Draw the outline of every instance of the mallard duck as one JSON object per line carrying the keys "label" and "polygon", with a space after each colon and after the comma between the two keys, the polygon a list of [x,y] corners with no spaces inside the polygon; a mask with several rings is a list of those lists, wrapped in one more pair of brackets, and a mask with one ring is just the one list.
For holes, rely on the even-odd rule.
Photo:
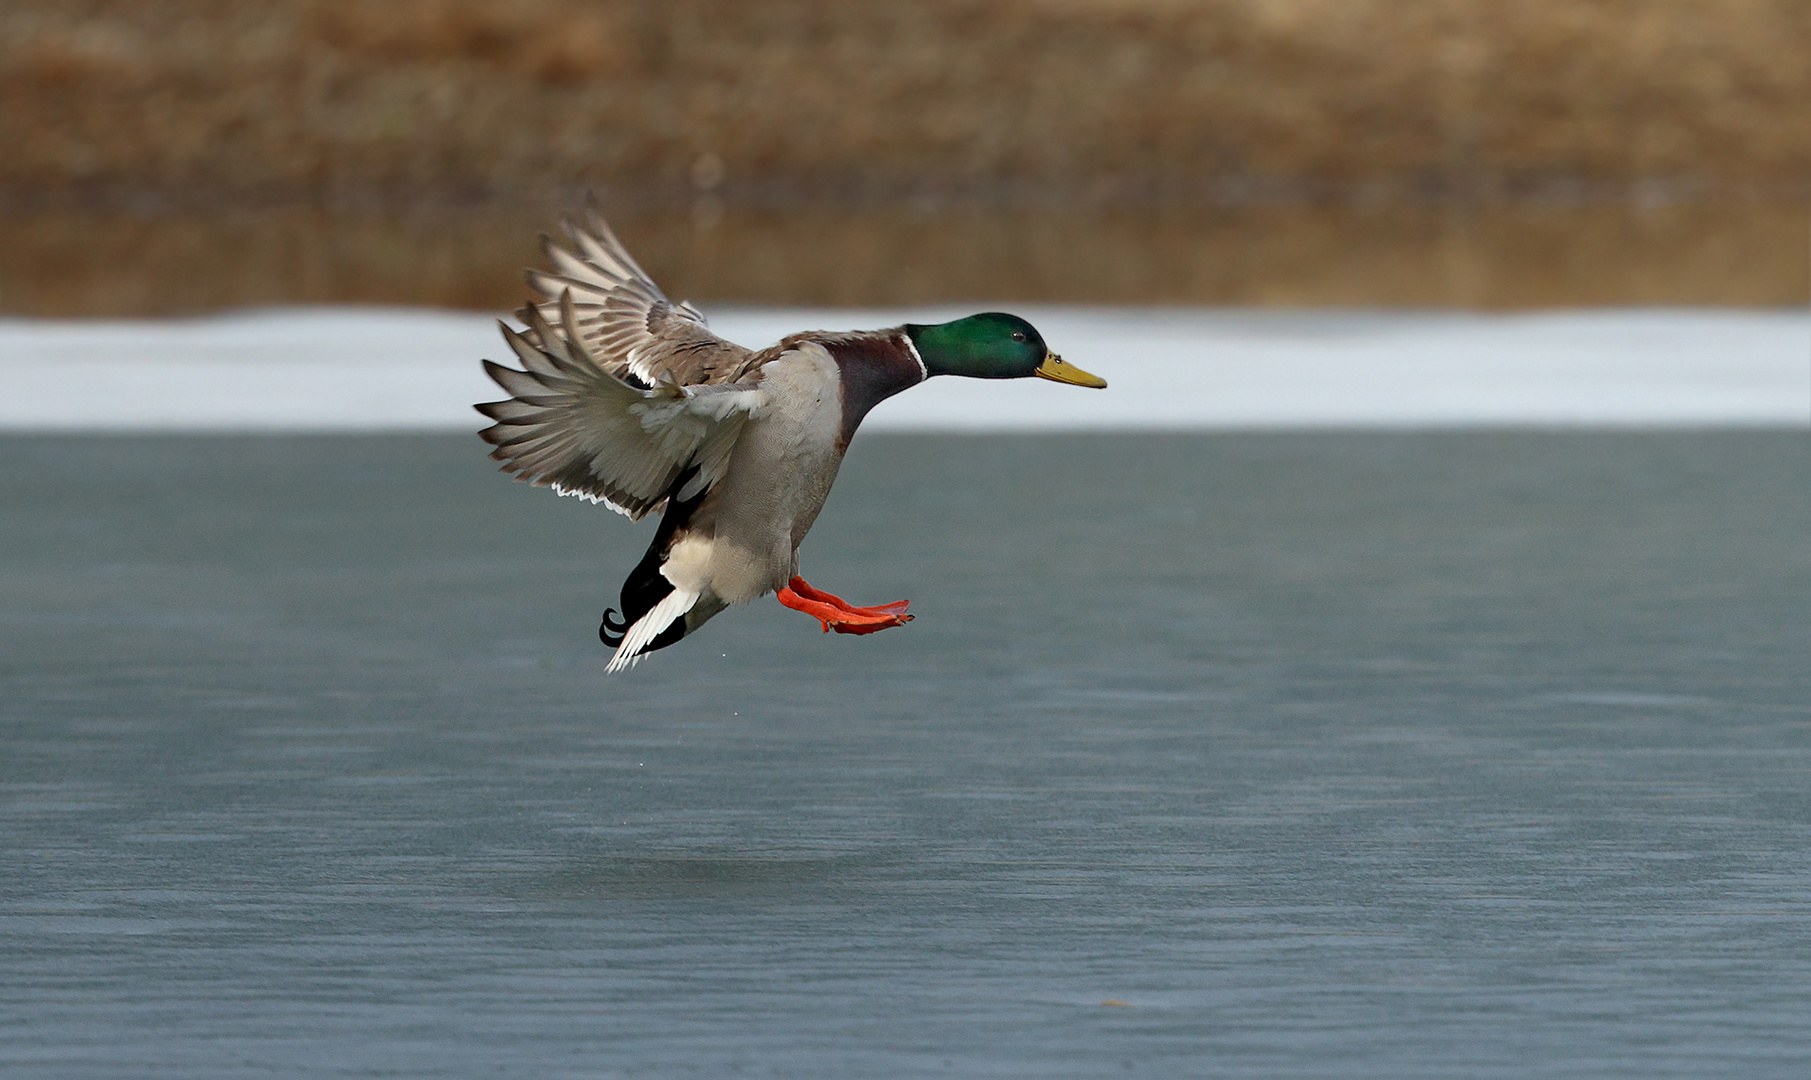
{"label": "mallard duck", "polygon": [[934,325],[910,324],[866,332],[800,332],[756,352],[715,336],[691,303],[672,304],[629,254],[592,204],[581,221],[564,221],[570,249],[542,238],[550,270],[530,270],[527,279],[538,297],[516,313],[525,330],[501,329],[522,370],[484,360],[484,369],[510,397],[474,406],[495,423],[480,433],[494,448],[490,456],[518,479],[607,505],[634,520],[661,514],[653,543],[620,589],[621,612],[606,610],[599,638],[616,649],[607,670],[618,671],[688,635],[724,609],[774,592],[781,604],[817,618],[825,632],[866,634],[910,622],[909,601],[860,607],[810,585],[799,574],[799,546],[824,504],[850,440],[864,417],[880,401],[938,375],[994,379],[1036,376],[1071,385],[1102,388],[1106,382],[1061,360],[1026,319],[993,311]]}

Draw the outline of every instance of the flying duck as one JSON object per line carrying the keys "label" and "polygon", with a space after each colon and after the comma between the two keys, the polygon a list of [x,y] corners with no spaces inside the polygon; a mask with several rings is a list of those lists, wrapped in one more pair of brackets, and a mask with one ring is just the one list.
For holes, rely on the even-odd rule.
{"label": "flying duck", "polygon": [[510,397],[474,406],[495,423],[481,432],[504,471],[532,484],[607,505],[635,521],[658,512],[661,520],[650,548],[621,587],[620,611],[606,610],[599,637],[616,650],[607,668],[614,673],[687,636],[724,609],[774,592],[781,604],[817,618],[826,633],[867,634],[911,621],[907,600],[865,608],[813,587],[799,575],[799,545],[818,516],[857,426],[876,403],[937,375],[996,379],[1035,376],[1081,387],[1105,388],[1105,381],[1062,361],[1024,318],[993,311],[934,325],[910,324],[867,332],[799,332],[756,352],[713,335],[700,311],[688,303],[672,304],[626,250],[592,204],[581,221],[564,221],[571,249],[542,238],[550,269],[526,275],[538,298],[516,313],[526,329],[501,328],[522,370],[484,360],[484,370]]}

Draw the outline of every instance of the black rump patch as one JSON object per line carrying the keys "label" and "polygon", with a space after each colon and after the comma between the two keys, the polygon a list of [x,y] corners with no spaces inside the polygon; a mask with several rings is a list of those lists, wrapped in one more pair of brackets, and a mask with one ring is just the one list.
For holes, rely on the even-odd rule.
{"label": "black rump patch", "polygon": [[[660,572],[677,533],[687,525],[692,515],[707,493],[708,489],[683,502],[675,496],[698,472],[697,465],[684,470],[669,489],[668,504],[649,549],[624,582],[620,595],[621,618],[616,617],[614,608],[605,610],[599,632],[600,641],[613,648],[620,645],[628,629],[673,591],[673,586]],[[641,651],[643,655],[674,644],[685,636],[685,620],[681,617],[668,626]]]}

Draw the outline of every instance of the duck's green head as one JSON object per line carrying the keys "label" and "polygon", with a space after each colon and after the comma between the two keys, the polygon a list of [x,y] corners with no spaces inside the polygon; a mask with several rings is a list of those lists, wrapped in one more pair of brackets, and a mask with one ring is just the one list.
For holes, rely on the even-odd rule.
{"label": "duck's green head", "polygon": [[930,375],[946,374],[995,379],[1036,376],[1078,386],[1104,388],[1107,382],[1067,363],[1049,350],[1038,331],[1023,319],[1007,313],[989,312],[935,325],[906,324],[905,329]]}

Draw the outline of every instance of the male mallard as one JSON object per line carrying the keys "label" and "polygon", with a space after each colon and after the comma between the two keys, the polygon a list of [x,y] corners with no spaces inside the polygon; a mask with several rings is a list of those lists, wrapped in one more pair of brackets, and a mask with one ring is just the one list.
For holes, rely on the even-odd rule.
{"label": "male mallard", "polygon": [[608,505],[634,520],[664,510],[653,544],[622,586],[620,620],[607,610],[599,637],[617,649],[607,669],[614,672],[686,636],[725,608],[775,591],[781,604],[817,617],[825,631],[862,635],[907,622],[907,601],[861,608],[812,587],[798,576],[798,547],[823,506],[849,442],[864,415],[882,400],[938,374],[1000,379],[1036,376],[1083,387],[1105,387],[1105,381],[1062,361],[1027,321],[1005,313],[984,313],[946,323],[847,333],[799,332],[757,352],[712,335],[696,307],[669,302],[592,207],[583,226],[568,219],[564,228],[577,252],[543,241],[553,272],[529,271],[527,280],[540,297],[517,313],[527,331],[501,330],[525,371],[483,361],[486,372],[511,398],[474,406],[497,423],[481,432],[505,470],[526,481]]}

